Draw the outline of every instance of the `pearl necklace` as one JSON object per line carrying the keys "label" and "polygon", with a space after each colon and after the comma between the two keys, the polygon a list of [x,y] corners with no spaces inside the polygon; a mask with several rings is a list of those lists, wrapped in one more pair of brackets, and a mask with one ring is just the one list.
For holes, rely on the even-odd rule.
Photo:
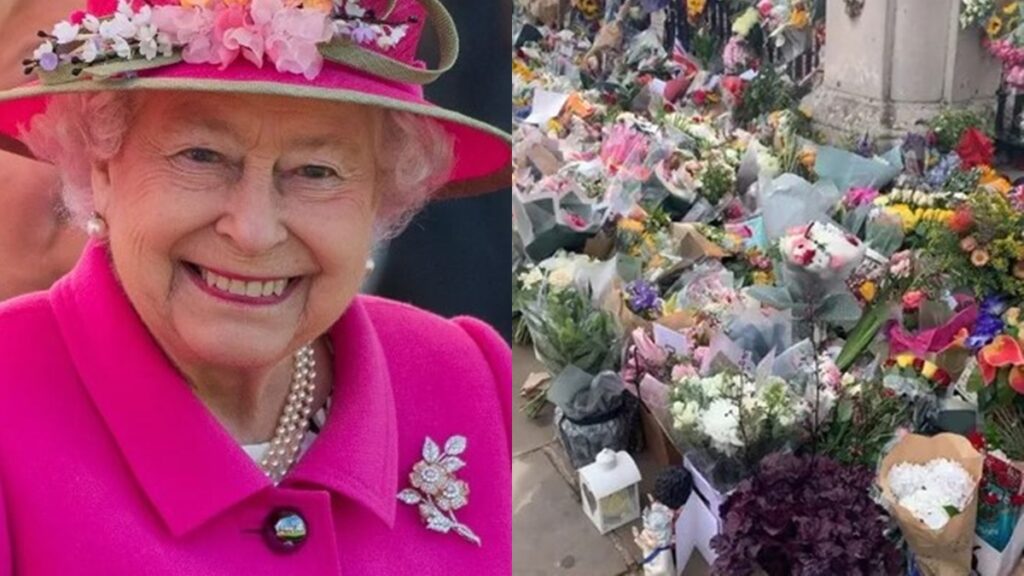
{"label": "pearl necklace", "polygon": [[276,486],[295,462],[309,423],[316,384],[315,379],[316,375],[314,353],[312,345],[305,345],[294,354],[294,370],[290,389],[285,406],[267,452],[260,461],[260,466]]}

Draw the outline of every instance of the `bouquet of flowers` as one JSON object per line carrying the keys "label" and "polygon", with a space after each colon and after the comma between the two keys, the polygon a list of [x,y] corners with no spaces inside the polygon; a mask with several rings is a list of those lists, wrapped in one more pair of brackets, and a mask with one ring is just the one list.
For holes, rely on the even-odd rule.
{"label": "bouquet of flowers", "polygon": [[927,229],[928,242],[924,249],[925,254],[936,261],[936,267],[945,270],[956,286],[971,288],[978,297],[990,294],[1001,294],[1017,298],[1024,297],[1024,205],[1018,205],[1014,196],[985,189],[981,189],[957,208],[947,222],[931,222]]}
{"label": "bouquet of flowers", "polygon": [[821,453],[844,465],[858,465],[874,468],[883,454],[884,450],[899,430],[911,426],[910,405],[875,379],[859,382],[848,373],[843,376],[844,383],[834,407],[832,415],[822,433],[818,447]]}
{"label": "bouquet of flowers", "polygon": [[613,316],[594,305],[588,287],[577,286],[576,279],[578,268],[591,261],[586,256],[561,253],[528,269],[520,274],[520,309],[529,330],[536,354],[551,374],[556,375],[569,365],[573,365],[590,374],[596,374],[617,364],[618,327]]}
{"label": "bouquet of flowers", "polygon": [[1006,547],[1012,536],[1024,502],[1024,472],[1012,462],[1004,452],[998,448],[998,438],[993,442],[988,441],[984,435],[977,432],[968,437],[973,446],[984,455],[983,475],[979,487],[979,500],[978,521],[976,532],[983,540],[997,551],[1002,552]]}
{"label": "bouquet of flowers", "polygon": [[882,502],[896,520],[918,564],[929,574],[953,575],[970,573],[971,554],[977,509],[975,494],[982,475],[983,459],[966,438],[954,434],[945,433],[930,437],[906,434],[883,459],[877,478],[882,494]]}
{"label": "bouquet of flowers", "polygon": [[720,485],[728,487],[752,472],[754,465],[767,454],[782,448],[794,439],[807,413],[807,406],[792,393],[787,383],[782,378],[768,377],[759,382],[739,372],[724,371],[708,377],[686,376],[674,382],[671,397],[671,408],[674,428],[678,430],[685,443],[704,453],[704,457],[695,458],[699,462],[711,461],[715,464],[710,475],[711,480]]}

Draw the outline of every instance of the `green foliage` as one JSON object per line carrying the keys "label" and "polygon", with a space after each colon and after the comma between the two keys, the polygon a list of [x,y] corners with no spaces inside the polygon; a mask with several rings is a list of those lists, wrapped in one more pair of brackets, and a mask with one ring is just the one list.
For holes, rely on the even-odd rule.
{"label": "green foliage", "polygon": [[734,112],[734,118],[739,125],[745,125],[756,120],[763,115],[776,111],[785,110],[795,107],[797,102],[795,88],[771,66],[764,66],[758,74],[747,86],[743,92],[741,101]]}
{"label": "green foliage", "polygon": [[942,152],[949,152],[956,148],[964,132],[971,128],[976,128],[990,135],[991,133],[988,120],[980,114],[969,109],[955,108],[950,108],[943,111],[929,123],[937,138],[937,144]]}
{"label": "green foliage", "polygon": [[596,374],[605,369],[614,369],[618,363],[619,340],[617,323],[612,315],[595,307],[588,295],[571,288],[558,290],[541,291],[536,298],[522,304],[521,309],[537,354],[551,374],[557,374],[571,363],[587,373]]}
{"label": "green foliage", "polygon": [[911,411],[906,403],[897,396],[887,393],[880,380],[862,384],[859,394],[842,396],[837,403],[831,420],[825,429],[819,442],[820,452],[845,465],[858,464],[874,468],[877,464],[885,447],[898,427],[911,423]]}
{"label": "green foliage", "polygon": [[713,206],[717,205],[725,196],[732,193],[735,187],[735,170],[723,162],[711,161],[705,167],[700,176],[701,188],[701,195]]}

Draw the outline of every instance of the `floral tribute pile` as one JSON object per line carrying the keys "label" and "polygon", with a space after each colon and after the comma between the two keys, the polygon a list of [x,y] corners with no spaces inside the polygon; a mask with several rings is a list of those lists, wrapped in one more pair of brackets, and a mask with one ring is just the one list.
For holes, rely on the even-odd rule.
{"label": "floral tribute pile", "polygon": [[[657,423],[700,481],[694,484],[724,501],[711,564],[718,574],[895,574],[942,565],[962,566],[964,557],[939,558],[929,546],[953,534],[965,542],[975,533],[974,563],[981,574],[1008,574],[1024,550],[1024,529],[1020,529],[1024,451],[1024,192],[996,169],[987,119],[968,111],[948,110],[894,144],[879,149],[868,136],[836,146],[824,143],[800,102],[801,88],[783,73],[787,59],[821,32],[813,1],[771,0],[732,2],[732,28],[723,37],[704,14],[715,2],[605,1],[599,10],[579,2],[553,22],[539,0],[517,6],[513,61],[514,163],[513,313],[520,343],[531,344],[556,383],[566,367],[620,379],[622,392],[640,398],[643,419]],[[937,450],[939,473],[899,468],[917,489],[888,502],[878,496],[881,461],[915,438],[947,437],[972,438],[954,451]],[[666,22],[689,19],[690,45],[671,44]],[[545,409],[545,387],[534,380],[527,393],[533,414]],[[972,473],[965,483],[955,478],[957,466]],[[857,513],[834,514],[838,505]]]}

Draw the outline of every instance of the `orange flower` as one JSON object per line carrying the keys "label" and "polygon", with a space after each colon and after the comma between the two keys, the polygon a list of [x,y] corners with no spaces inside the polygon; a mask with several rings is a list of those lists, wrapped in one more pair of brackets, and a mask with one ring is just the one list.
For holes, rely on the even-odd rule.
{"label": "orange flower", "polygon": [[1024,394],[1024,352],[1019,341],[1005,334],[1001,334],[995,338],[993,342],[981,349],[977,356],[983,380],[986,384],[990,384],[995,380],[999,368],[1010,367],[1009,383],[1012,388],[1019,393]]}
{"label": "orange flower", "polygon": [[978,248],[973,251],[970,258],[972,264],[976,267],[981,267],[986,265],[990,260],[990,256],[988,252],[982,248]]}
{"label": "orange flower", "polygon": [[965,208],[959,208],[950,219],[948,225],[953,232],[957,234],[963,234],[969,231],[973,225],[973,219],[970,210]]}

